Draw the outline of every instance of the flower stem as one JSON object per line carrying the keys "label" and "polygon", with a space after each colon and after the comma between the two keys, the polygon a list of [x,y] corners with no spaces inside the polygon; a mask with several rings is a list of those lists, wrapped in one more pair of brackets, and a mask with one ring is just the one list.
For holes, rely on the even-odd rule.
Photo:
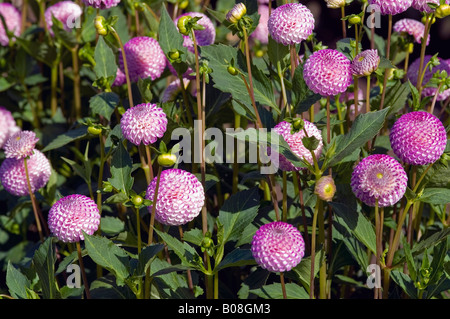
{"label": "flower stem", "polygon": [[281,287],[282,289],[283,299],[287,299],[286,287],[285,286],[284,273],[282,272],[280,272],[280,277]]}
{"label": "flower stem", "polygon": [[57,91],[58,71],[58,63],[54,62],[51,67],[51,113],[52,117],[56,114],[57,110]]}
{"label": "flower stem", "polygon": [[[392,15],[389,15],[388,20],[389,18],[388,27],[388,35],[386,49],[386,58],[389,59],[390,55],[391,38],[392,32]],[[385,69],[383,84],[383,88],[382,95],[381,97],[379,110],[381,110],[384,108],[384,104],[386,92],[387,81],[390,70],[391,69]]]}
{"label": "flower stem", "polygon": [[118,34],[114,28],[110,26],[111,32],[117,41],[119,45],[121,52],[123,60],[124,67],[124,71],[126,78],[127,87],[128,91],[129,106],[130,108],[134,106],[132,92],[131,83],[129,73],[128,65],[124,48],[123,44]]}
{"label": "flower stem", "polygon": [[431,105],[429,109],[429,113],[432,114],[434,113],[435,103],[436,105],[437,99],[438,97],[440,93],[439,93],[441,88],[443,84],[443,82],[441,82],[438,87],[436,92],[433,98],[432,104]]}
{"label": "flower stem", "polygon": [[82,117],[81,108],[80,78],[79,68],[78,51],[78,45],[73,49],[71,51],[72,58],[73,76],[73,81],[74,81],[73,85],[74,99],[75,115],[77,120],[81,118]]}
{"label": "flower stem", "polygon": [[310,294],[310,299],[314,299],[314,289],[315,267],[315,260],[316,240],[316,236],[317,220],[320,209],[319,208],[322,204],[320,199],[318,197],[317,200],[314,211],[312,228],[311,241],[311,261],[310,282],[310,289],[309,296]]}
{"label": "flower stem", "polygon": [[282,211],[282,220],[285,222],[287,222],[288,211],[287,198],[287,172],[285,171],[284,170],[282,174],[283,176],[283,192]]}
{"label": "flower stem", "polygon": [[[238,189],[239,177],[238,148],[237,138],[236,140],[235,138],[234,146],[234,150],[233,171],[233,177],[232,190],[232,194],[233,194],[237,193]],[[241,125],[241,115],[236,112],[234,112],[234,127],[236,131]]]}
{"label": "flower stem", "polygon": [[422,89],[423,77],[424,72],[425,74],[425,69],[423,68],[425,56],[426,51],[427,41],[431,28],[432,23],[431,23],[434,16],[434,14],[426,14],[425,17],[426,18],[424,35],[421,42],[421,49],[419,66],[419,70],[417,80],[417,85],[416,87],[419,92],[419,105],[420,103],[421,95],[423,88]]}
{"label": "flower stem", "polygon": [[80,242],[78,240],[76,243],[78,258],[82,275],[85,291],[87,299],[91,299],[91,298],[88,281],[87,278],[84,265],[82,258]]}
{"label": "flower stem", "polygon": [[149,228],[148,245],[151,245],[153,242],[154,225],[155,221],[156,207],[158,193],[160,181],[160,178],[162,170],[162,166],[159,166],[156,183],[154,193],[152,204],[151,216]]}
{"label": "flower stem", "polygon": [[346,23],[344,19],[346,15],[345,10],[345,6],[342,6],[341,9],[341,16],[342,20],[341,18],[342,26],[342,32],[343,38],[346,38],[347,36],[346,27]]}
{"label": "flower stem", "polygon": [[37,228],[40,238],[41,242],[44,242],[44,238],[40,220],[38,208],[34,194],[32,191],[31,182],[30,182],[28,166],[27,162],[27,158],[24,158],[24,165],[26,178],[27,182],[28,192],[29,192],[32,204],[33,210],[35,217]]}

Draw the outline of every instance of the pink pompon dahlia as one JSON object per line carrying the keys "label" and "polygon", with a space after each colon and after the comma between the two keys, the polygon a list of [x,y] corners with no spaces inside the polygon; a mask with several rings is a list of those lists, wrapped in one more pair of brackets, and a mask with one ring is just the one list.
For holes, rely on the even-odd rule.
{"label": "pink pompon dahlia", "polygon": [[[419,21],[412,19],[406,18],[398,21],[394,24],[393,29],[395,32],[400,33],[405,33],[411,35],[416,43],[421,43],[422,39],[424,36],[425,29],[425,25],[420,21]],[[427,41],[427,45],[429,45],[430,41],[430,36],[429,34]]]}
{"label": "pink pompon dahlia", "polygon": [[51,208],[48,215],[48,224],[50,232],[61,241],[67,243],[77,242],[84,239],[83,230],[87,235],[92,235],[98,228],[101,217],[96,203],[90,198],[84,195],[74,194],[59,199]]}
{"label": "pink pompon dahlia", "polygon": [[[154,80],[160,77],[166,66],[166,57],[157,40],[153,38],[143,36],[141,37],[135,37],[129,40],[124,46],[125,54],[127,61],[130,78],[131,82],[136,82],[140,79],[145,79],[149,77]],[[123,72],[124,66],[122,55],[120,53],[119,58],[120,67]]]}
{"label": "pink pompon dahlia", "polygon": [[260,15],[260,17],[258,25],[251,35],[250,36],[251,39],[257,40],[262,44],[266,44],[268,43],[268,39],[269,33],[268,29],[269,9],[267,5],[259,5],[258,8],[258,12]]}
{"label": "pink pompon dahlia", "polygon": [[120,0],[83,0],[84,4],[91,7],[98,9],[108,9],[117,6],[120,2]]}
{"label": "pink pompon dahlia", "polygon": [[[19,10],[10,3],[0,3],[0,15],[4,18],[8,31],[12,32],[16,37],[20,36],[21,30],[21,14]],[[0,23],[0,44],[3,46],[9,46],[9,39],[4,28],[3,23]]]}
{"label": "pink pompon dahlia", "polygon": [[[450,75],[450,66],[443,58],[439,58],[440,64],[432,68],[431,73],[428,67],[426,70],[422,83],[424,87],[432,78],[434,73],[438,72],[445,71]],[[417,85],[417,80],[419,71],[420,63],[420,58],[418,58],[410,65],[408,69],[407,76],[408,80],[415,86]],[[433,96],[437,93],[437,88],[433,87],[425,87],[422,91],[423,96]],[[443,92],[439,93],[437,97],[437,101],[446,100],[450,95],[450,89],[448,89]],[[432,57],[431,55],[426,55],[424,58],[424,66],[429,62]]]}
{"label": "pink pompon dahlia", "polygon": [[77,20],[81,17],[82,13],[83,13],[81,7],[73,1],[60,1],[52,5],[47,8],[44,15],[48,31],[53,36],[52,25],[53,25],[52,16],[53,16],[58,20],[62,22],[64,30],[68,31],[75,28],[77,24]]}
{"label": "pink pompon dahlia", "polygon": [[6,142],[4,146],[5,154],[5,158],[11,158],[22,159],[28,157],[32,155],[36,144],[39,140],[34,132],[30,131],[20,131],[11,135]]}
{"label": "pink pompon dahlia", "polygon": [[20,129],[17,125],[10,111],[9,111],[5,108],[1,106],[0,107],[0,149],[2,149],[3,148],[5,143],[10,136],[14,133],[20,131]]}
{"label": "pink pompon dahlia", "polygon": [[305,245],[304,240],[299,230],[292,225],[284,222],[279,221],[263,225],[256,231],[251,244],[251,248],[252,254],[255,260],[262,268],[272,272],[284,272],[289,271],[300,263],[305,253]]}
{"label": "pink pompon dahlia", "polygon": [[[175,101],[178,95],[182,92],[181,87],[180,81],[181,80],[177,79],[170,83],[164,91],[163,96],[162,94],[161,102],[164,103]],[[183,81],[184,88],[187,90],[190,83],[190,80],[184,78]]]}
{"label": "pink pompon dahlia", "polygon": [[384,15],[395,15],[401,13],[405,11],[409,8],[411,7],[413,0],[368,0],[369,5],[372,5],[372,8],[375,9],[374,6],[378,7],[380,13]]}
{"label": "pink pompon dahlia", "polygon": [[149,103],[143,103],[128,109],[122,116],[120,124],[124,138],[136,145],[140,145],[142,143],[145,145],[153,144],[159,138],[163,136],[167,128],[168,121],[165,112],[155,104]]}
{"label": "pink pompon dahlia", "polygon": [[[185,224],[191,221],[198,216],[204,204],[205,198],[204,188],[195,175],[189,172],[179,169],[168,169],[161,172],[160,181],[156,202],[155,219],[159,222],[165,225],[176,226]],[[147,188],[146,199],[153,201],[157,180],[156,176]],[[152,206],[149,206],[148,209],[151,214]]]}
{"label": "pink pompon dahlia", "polygon": [[393,151],[398,158],[408,164],[415,165],[426,165],[436,162],[441,156],[446,148],[447,140],[446,131],[444,126],[440,120],[435,116],[427,112],[421,111],[406,113],[398,119],[394,124],[390,133],[390,140]]}
{"label": "pink pompon dahlia", "polygon": [[[304,119],[304,130],[303,129],[291,135],[292,124],[285,121],[281,122],[275,126],[273,130],[284,138],[284,139],[290,147],[292,152],[300,158],[305,160],[313,166],[313,158],[311,153],[303,144],[302,139],[306,136],[305,129],[309,137],[313,136],[319,140],[319,144],[314,151],[315,156],[318,159],[322,153],[323,146],[323,142],[322,135],[319,129],[312,123]],[[282,171],[286,171],[303,170],[307,168],[297,168],[288,160],[284,156],[280,154],[279,157],[279,167]]]}
{"label": "pink pompon dahlia", "polygon": [[[24,159],[6,158],[0,167],[0,181],[4,188],[10,193],[16,196],[24,196],[29,194],[24,163]],[[33,193],[46,185],[51,175],[51,166],[49,161],[42,152],[38,150],[34,150],[34,154],[27,160],[27,165],[31,187]]]}
{"label": "pink pompon dahlia", "polygon": [[[428,3],[432,3],[438,5],[439,7],[440,1],[441,0],[413,0],[412,3],[412,7],[417,10],[422,11],[420,12],[430,13],[434,11],[428,4]],[[446,0],[446,4],[450,4],[450,0]]]}
{"label": "pink pompon dahlia", "polygon": [[[200,46],[207,46],[212,44],[215,42],[216,32],[215,27],[212,21],[205,14],[198,12],[187,12],[177,17],[174,22],[176,26],[179,19],[184,16],[189,16],[193,18],[199,17],[201,18],[197,23],[205,28],[202,30],[195,30],[194,32],[197,43]],[[183,46],[187,48],[193,48],[193,43],[192,39],[188,36],[183,35],[184,41]]]}
{"label": "pink pompon dahlia", "polygon": [[303,74],[306,84],[312,91],[323,96],[333,96],[345,92],[352,81],[352,75],[350,66],[351,62],[346,56],[337,50],[328,49],[324,49],[315,52],[305,61]]}
{"label": "pink pompon dahlia", "polygon": [[355,196],[367,205],[372,207],[376,206],[377,199],[379,207],[387,207],[396,204],[403,196],[406,191],[408,178],[406,173],[401,164],[395,159],[387,155],[381,154],[375,154],[363,159],[354,169],[351,178],[351,187]]}
{"label": "pink pompon dahlia", "polygon": [[336,186],[332,176],[328,175],[326,176],[322,176],[316,183],[315,187],[314,192],[321,200],[326,201],[331,201],[333,198],[336,192]]}
{"label": "pink pompon dahlia", "polygon": [[370,49],[361,52],[355,57],[351,63],[351,71],[353,75],[358,76],[367,76],[373,73],[377,69],[380,62],[380,58],[376,49]]}
{"label": "pink pompon dahlia", "polygon": [[112,85],[112,87],[115,87],[124,85],[126,82],[126,76],[124,72],[119,68],[117,68],[116,75],[115,79]]}
{"label": "pink pompon dahlia", "polygon": [[273,10],[268,20],[268,29],[271,36],[276,42],[286,45],[297,44],[307,39],[313,32],[315,20],[312,13],[305,5],[298,3],[287,3]]}

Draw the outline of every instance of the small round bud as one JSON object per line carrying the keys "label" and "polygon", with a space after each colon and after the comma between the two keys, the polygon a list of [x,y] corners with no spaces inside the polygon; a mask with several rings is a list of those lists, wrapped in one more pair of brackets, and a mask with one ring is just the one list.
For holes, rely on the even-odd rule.
{"label": "small round bud", "polygon": [[184,9],[188,7],[189,3],[189,1],[187,0],[183,0],[185,1],[181,1],[178,6],[180,9]]}
{"label": "small round bud", "polygon": [[100,135],[102,133],[102,129],[98,127],[94,126],[89,126],[87,131],[89,131],[87,132],[93,135]]}
{"label": "small round bud", "polygon": [[409,43],[408,46],[408,51],[411,55],[413,53],[414,49],[414,43]]}
{"label": "small round bud", "polygon": [[180,33],[186,36],[190,35],[189,34],[189,31],[187,27],[188,23],[191,21],[192,17],[188,15],[184,16],[182,16],[178,19],[177,26],[179,30]]}
{"label": "small round bud", "polygon": [[346,5],[346,1],[344,0],[325,0],[326,3],[328,8],[333,8],[335,9],[343,7]]}
{"label": "small round bud", "polygon": [[246,13],[247,11],[246,7],[244,3],[238,3],[227,13],[226,18],[226,20],[234,24],[238,22]]}
{"label": "small round bud", "polygon": [[214,243],[212,239],[208,237],[204,237],[201,243],[201,247],[204,248],[210,248]]}
{"label": "small round bud", "polygon": [[437,18],[444,18],[450,15],[450,5],[446,4],[442,4],[444,5],[441,5],[436,9],[435,14]]}
{"label": "small round bud", "polygon": [[350,18],[348,20],[351,25],[359,24],[361,21],[361,17],[360,17],[356,15],[354,16],[353,16]]}
{"label": "small round bud", "polygon": [[434,24],[436,22],[436,18],[433,16],[432,20],[429,19],[432,17],[427,16],[423,16],[421,20],[421,21],[424,25],[425,23],[426,25],[427,19],[429,24],[431,20],[431,24]]}
{"label": "small round bud", "polygon": [[164,167],[169,167],[174,165],[177,161],[177,157],[175,154],[167,153],[166,154],[162,154],[158,156],[157,160],[159,165],[163,166]]}
{"label": "small round bud", "polygon": [[106,20],[105,19],[103,16],[97,15],[94,21],[94,23],[95,27],[99,35],[103,35],[103,36],[107,35],[108,31],[105,25]]}
{"label": "small round bud", "polygon": [[293,122],[293,128],[297,131],[302,130],[304,126],[305,125],[303,120],[302,119],[298,119]]}
{"label": "small round bud", "polygon": [[179,59],[180,55],[180,53],[177,49],[176,51],[173,51],[169,53],[169,55],[170,59],[175,60]]}
{"label": "small round bud", "polygon": [[235,76],[239,74],[239,72],[236,68],[232,66],[228,66],[227,71],[228,69],[228,71],[231,75]]}
{"label": "small round bud", "polygon": [[136,195],[132,197],[132,202],[134,206],[138,206],[142,205],[143,201],[144,201],[143,197],[140,196],[140,195]]}
{"label": "small round bud", "polygon": [[336,190],[336,186],[332,177],[330,176],[322,176],[317,182],[315,188],[315,193],[321,200],[326,201],[331,201],[333,198],[335,194]]}
{"label": "small round bud", "polygon": [[255,56],[258,57],[263,57],[264,55],[264,51],[262,50],[258,50],[255,52]]}

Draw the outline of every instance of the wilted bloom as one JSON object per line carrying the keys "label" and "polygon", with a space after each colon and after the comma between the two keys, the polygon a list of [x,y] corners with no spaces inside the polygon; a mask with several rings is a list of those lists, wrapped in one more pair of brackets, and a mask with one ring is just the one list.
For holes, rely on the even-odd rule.
{"label": "wilted bloom", "polygon": [[153,144],[159,138],[163,136],[167,128],[167,117],[163,110],[155,104],[149,103],[143,103],[128,109],[122,116],[120,124],[124,138],[136,145],[140,145],[142,143],[145,145]]}
{"label": "wilted bloom", "polygon": [[84,195],[74,194],[62,198],[55,203],[51,208],[48,215],[48,224],[50,232],[61,241],[67,243],[77,242],[84,239],[83,230],[87,235],[92,235],[97,230],[100,223],[100,215],[99,210],[95,202],[90,198]]}
{"label": "wilted bloom", "polygon": [[[445,71],[450,75],[450,65],[446,61],[441,58],[438,58],[440,63],[439,65],[433,67],[431,73],[429,68],[426,69],[422,84],[424,86],[430,81],[434,73],[438,72]],[[408,80],[415,86],[417,85],[417,79],[419,71],[420,63],[420,58],[418,58],[410,65],[408,69],[407,76]],[[434,96],[437,91],[437,87],[424,87],[422,91],[422,96]],[[448,89],[443,92],[439,93],[437,97],[437,101],[446,100],[450,95],[450,89]],[[425,66],[429,62],[432,57],[431,55],[425,55],[423,66]]]}
{"label": "wilted bloom", "polygon": [[[202,19],[198,19],[197,23],[205,28],[202,30],[194,30],[195,37],[198,45],[201,46],[207,46],[213,44],[215,40],[216,32],[215,27],[211,20],[204,14],[199,12],[187,12],[177,17],[174,22],[176,26],[179,19],[185,16],[189,16],[193,18],[199,17]],[[183,46],[187,48],[193,48],[193,42],[189,35],[183,35],[184,41]]]}
{"label": "wilted bloom", "polygon": [[[17,37],[20,36],[21,28],[21,14],[19,10],[9,3],[0,3],[0,15],[4,18],[7,29],[11,32]],[[6,33],[3,23],[2,24],[0,20],[0,44],[3,46],[9,46],[9,39]]]}
{"label": "wilted bloom", "polygon": [[[136,82],[140,79],[145,79],[149,77],[154,80],[160,77],[166,66],[166,57],[157,40],[153,38],[143,36],[141,37],[135,37],[129,40],[124,46],[125,54],[127,61],[130,79],[132,82]],[[124,66],[122,54],[119,54],[120,69],[124,70]]]}
{"label": "wilted bloom", "polygon": [[268,43],[268,39],[269,33],[268,28],[269,10],[268,6],[264,5],[259,5],[258,8],[258,12],[260,15],[260,17],[258,25],[255,30],[254,30],[250,36],[250,38],[258,40],[263,44],[267,44]]}
{"label": "wilted bloom", "polygon": [[405,11],[409,8],[411,7],[413,0],[368,0],[369,5],[373,5],[378,6],[379,10],[380,8],[380,13],[384,15],[395,15],[401,13]]}
{"label": "wilted bloom", "polygon": [[[204,190],[202,185],[199,181],[196,176],[189,172],[179,169],[168,169],[161,172],[160,181],[157,197],[155,213],[155,219],[159,222],[165,225],[177,226],[185,224],[191,221],[198,216],[204,204],[205,198]],[[146,199],[153,201],[157,180],[156,176],[147,188]],[[150,213],[153,206],[149,206],[148,209]]]}
{"label": "wilted bloom", "polygon": [[305,244],[302,236],[299,230],[292,225],[284,222],[279,221],[263,225],[256,231],[251,244],[251,248],[252,254],[255,260],[262,268],[272,272],[284,272],[289,271],[300,263],[305,253]]}
{"label": "wilted bloom", "polygon": [[[420,44],[424,35],[425,30],[425,26],[422,22],[412,19],[405,18],[398,21],[394,24],[393,29],[395,32],[400,33],[406,33],[412,36],[413,36],[415,42]],[[429,34],[427,41],[427,45],[429,44],[430,40],[430,36]]]}
{"label": "wilted bloom", "polygon": [[406,113],[398,119],[393,126],[390,133],[390,139],[392,148],[395,154],[403,161],[408,164],[415,165],[426,165],[436,162],[441,156],[446,148],[447,140],[446,131],[444,126],[440,120],[435,116],[427,112],[421,111]]}
{"label": "wilted bloom", "polygon": [[328,49],[324,49],[315,52],[308,58],[304,65],[304,78],[307,85],[312,91],[323,96],[333,96],[346,91],[352,80],[352,76],[350,66],[351,62],[346,56],[337,50]]}
{"label": "wilted bloom", "polygon": [[316,183],[314,193],[322,200],[326,201],[330,201],[333,199],[334,195],[336,192],[336,186],[332,177],[332,176],[328,175],[326,176],[322,176]]}
{"label": "wilted bloom", "polygon": [[20,131],[11,135],[6,142],[4,146],[5,154],[5,158],[12,158],[21,159],[26,158],[32,155],[36,144],[39,140],[34,132],[30,131]]}
{"label": "wilted bloom", "polygon": [[109,9],[109,8],[117,6],[120,2],[120,0],[83,0],[84,4],[88,6],[90,6],[97,9]]}
{"label": "wilted bloom", "polygon": [[64,30],[68,31],[75,28],[77,25],[77,21],[81,16],[83,12],[80,6],[74,2],[70,1],[60,1],[52,5],[47,8],[44,15],[48,31],[53,36],[52,25],[53,27],[52,15],[58,20],[62,22]]}
{"label": "wilted bloom", "polygon": [[[313,151],[317,159],[318,159],[322,153],[323,143],[322,135],[319,129],[312,123],[304,119],[304,129],[301,130],[291,135],[292,124],[285,121],[281,122],[275,126],[273,130],[277,133],[282,136],[289,146],[292,152],[300,158],[305,160],[313,166],[313,158],[310,150],[305,147],[302,140],[306,135],[304,131],[306,130],[308,138],[314,136],[319,142],[318,147]],[[305,169],[307,168],[298,168],[296,167],[282,155],[280,153],[279,160],[279,168],[283,171],[291,171]]]}
{"label": "wilted bloom", "polygon": [[376,49],[370,50],[370,49],[361,52],[355,57],[351,63],[351,71],[353,75],[358,76],[367,76],[373,73],[377,69],[380,62],[380,58]]}
{"label": "wilted bloom", "polygon": [[[422,12],[429,13],[433,12],[434,10],[427,4],[430,3],[434,4],[438,6],[440,5],[440,0],[413,0],[412,3],[412,7]],[[446,0],[446,4],[450,4],[450,0]]]}
{"label": "wilted bloom", "polygon": [[20,131],[20,129],[17,125],[10,111],[9,111],[5,108],[1,106],[0,107],[0,148],[3,148],[5,143],[10,136],[12,134],[16,132]]}
{"label": "wilted bloom", "polygon": [[[23,159],[7,158],[2,163],[0,167],[0,181],[4,188],[10,193],[16,196],[24,196],[29,194],[26,176],[24,161]],[[49,161],[41,151],[35,149],[33,153],[27,161],[27,165],[31,187],[33,193],[46,185],[51,175],[51,166]]]}
{"label": "wilted bloom", "polygon": [[276,42],[286,45],[297,44],[306,39],[312,34],[315,21],[312,13],[307,7],[299,3],[287,3],[273,10],[268,21],[268,29],[271,36]]}
{"label": "wilted bloom", "polygon": [[343,7],[346,5],[346,1],[344,0],[325,0],[326,3],[328,8],[335,8],[335,9]]}
{"label": "wilted bloom", "polygon": [[236,23],[247,13],[247,9],[244,3],[236,3],[232,9],[228,12],[225,19],[231,23]]}
{"label": "wilted bloom", "polygon": [[401,164],[396,160],[388,155],[380,154],[375,154],[363,159],[354,169],[351,179],[351,187],[356,197],[369,206],[375,207],[377,199],[379,207],[384,207],[391,206],[398,202],[403,196],[406,191],[408,178],[406,173]]}

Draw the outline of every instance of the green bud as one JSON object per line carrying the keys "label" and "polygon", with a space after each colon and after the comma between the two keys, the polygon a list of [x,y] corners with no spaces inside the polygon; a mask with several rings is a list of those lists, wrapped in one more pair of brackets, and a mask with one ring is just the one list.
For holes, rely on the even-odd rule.
{"label": "green bud", "polygon": [[434,24],[436,20],[436,19],[434,16],[432,20],[429,19],[432,17],[424,16],[423,16],[421,20],[423,24],[427,24],[426,23],[428,19],[429,24],[431,20],[431,24]]}
{"label": "green bud", "polygon": [[89,134],[96,135],[100,135],[102,132],[102,128],[94,126],[95,125],[90,125],[92,126],[89,126],[87,131],[88,131]]}
{"label": "green bud", "polygon": [[173,60],[176,60],[180,58],[180,52],[177,50],[169,52],[169,58]]}
{"label": "green bud", "polygon": [[189,3],[189,1],[188,0],[184,0],[180,2],[178,6],[179,8],[183,10],[184,9],[188,7]]}
{"label": "green bud", "polygon": [[446,17],[450,15],[450,5],[446,4],[442,4],[436,9],[435,14],[437,18],[441,18],[441,19]]}
{"label": "green bud", "polygon": [[177,23],[177,27],[178,27],[180,33],[187,36],[188,35],[189,35],[190,30],[188,30],[188,25],[192,18],[191,16],[187,15],[188,16],[184,16],[180,17]]}
{"label": "green bud", "polygon": [[238,75],[239,73],[239,71],[234,67],[230,65],[227,69],[230,74],[234,76]]}
{"label": "green bud", "polygon": [[225,19],[231,23],[235,24],[240,20],[241,20],[243,16],[248,12],[244,3],[236,3],[233,8],[228,12]]}
{"label": "green bud", "polygon": [[94,21],[94,24],[98,34],[101,35],[106,36],[108,32],[106,25],[106,21],[104,17],[99,15],[97,15]]}
{"label": "green bud", "polygon": [[132,202],[134,206],[138,206],[142,205],[142,204],[144,200],[140,195],[136,195],[132,197]]}
{"label": "green bud", "polygon": [[202,241],[201,246],[203,248],[210,248],[214,243],[212,239],[208,237],[204,237]]}
{"label": "green bud", "polygon": [[348,21],[351,25],[355,25],[360,23],[361,21],[361,17],[358,16],[358,15],[354,15],[348,19]]}
{"label": "green bud", "polygon": [[157,160],[159,165],[163,166],[164,167],[169,167],[174,165],[177,161],[177,156],[174,154],[169,153],[165,153],[158,156]]}

